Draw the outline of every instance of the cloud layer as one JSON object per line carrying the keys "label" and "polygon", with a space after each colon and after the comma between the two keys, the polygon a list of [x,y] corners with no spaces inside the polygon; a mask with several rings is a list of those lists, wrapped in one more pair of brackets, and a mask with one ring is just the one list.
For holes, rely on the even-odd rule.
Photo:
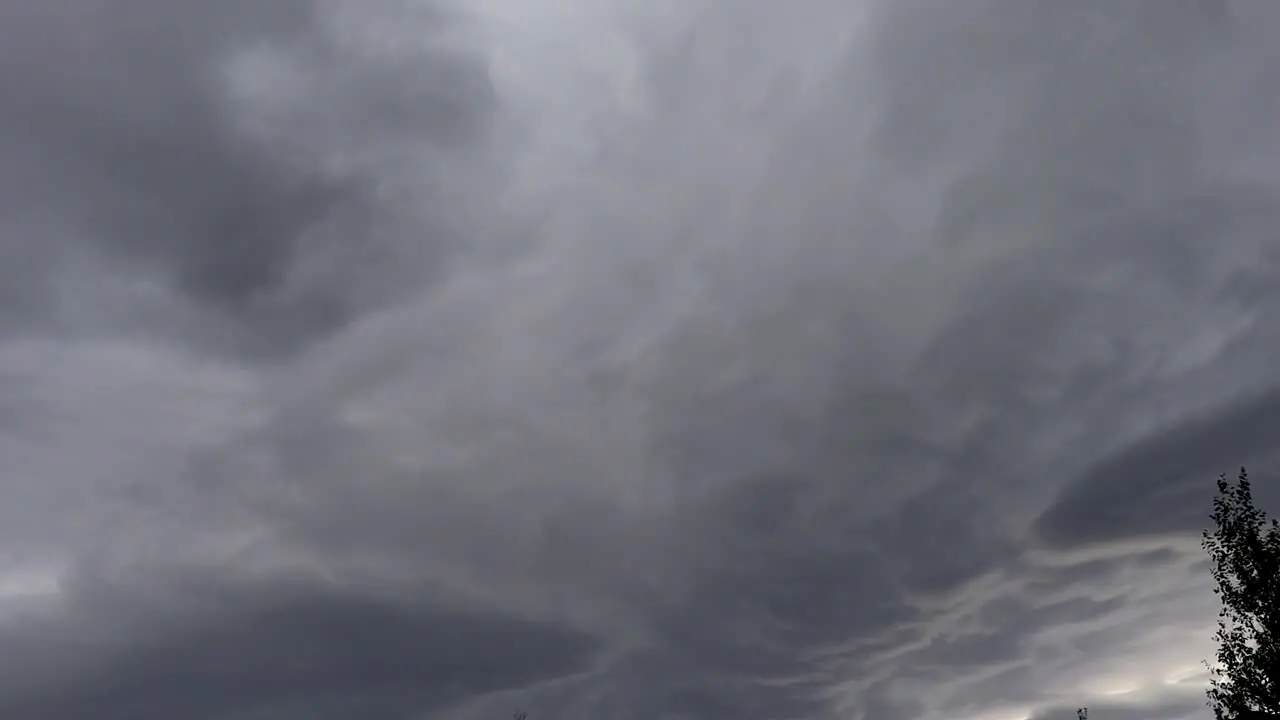
{"label": "cloud layer", "polygon": [[947,718],[951,720],[1066,720],[1083,704],[1098,718],[1204,718],[1202,668],[1215,611],[1197,541],[1216,474],[1250,464],[1264,505],[1279,503],[1268,436],[1277,425],[1280,183],[1274,42],[1280,10],[1265,0],[1077,0],[864,1],[415,0],[168,3],[158,0],[9,1],[0,10],[0,277],[0,714],[13,719],[492,718],[523,708],[538,718]]}

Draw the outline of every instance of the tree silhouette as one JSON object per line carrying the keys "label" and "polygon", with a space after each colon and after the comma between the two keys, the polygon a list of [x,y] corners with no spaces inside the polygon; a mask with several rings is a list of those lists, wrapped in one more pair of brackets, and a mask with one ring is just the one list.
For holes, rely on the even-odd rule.
{"label": "tree silhouette", "polygon": [[1216,593],[1222,604],[1215,639],[1218,645],[1215,665],[1206,664],[1210,671],[1210,685],[1207,690],[1208,702],[1218,720],[1242,720],[1264,714],[1280,714],[1280,524],[1254,505],[1247,471],[1242,468],[1235,483],[1231,484],[1224,475],[1217,479],[1218,494],[1213,503],[1212,519],[1217,528],[1203,532],[1202,546],[1210,557]]}

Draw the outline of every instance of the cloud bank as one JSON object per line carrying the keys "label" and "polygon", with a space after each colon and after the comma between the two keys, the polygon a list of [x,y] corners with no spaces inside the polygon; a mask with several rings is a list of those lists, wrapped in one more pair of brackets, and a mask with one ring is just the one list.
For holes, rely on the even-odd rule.
{"label": "cloud bank", "polygon": [[257,720],[529,717],[1066,720],[1083,704],[1099,719],[1207,717],[1202,692],[1215,610],[1198,544],[1215,475],[1249,464],[1265,507],[1280,502],[1268,438],[1277,425],[1280,187],[1275,35],[1280,9],[1265,0],[863,1],[418,0],[167,3],[156,0],[9,1],[0,10],[0,702],[5,718]]}

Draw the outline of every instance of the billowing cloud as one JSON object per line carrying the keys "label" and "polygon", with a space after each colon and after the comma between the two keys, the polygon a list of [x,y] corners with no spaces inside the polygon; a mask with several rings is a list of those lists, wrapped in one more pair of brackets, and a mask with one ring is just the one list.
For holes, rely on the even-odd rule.
{"label": "billowing cloud", "polygon": [[490,718],[524,708],[537,718],[943,718],[951,720],[1067,720],[1084,704],[1094,717],[1198,718],[1215,609],[1198,543],[1215,475],[1250,464],[1269,504],[1276,406],[1278,150],[1274,37],[1280,14],[1267,0],[901,1],[414,0],[167,3],[150,0],[17,1],[0,8],[0,513],[0,710],[14,718]]}

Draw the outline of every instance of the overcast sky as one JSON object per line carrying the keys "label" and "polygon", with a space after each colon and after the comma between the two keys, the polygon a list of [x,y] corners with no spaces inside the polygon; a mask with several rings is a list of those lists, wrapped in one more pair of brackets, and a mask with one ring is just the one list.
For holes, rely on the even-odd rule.
{"label": "overcast sky", "polygon": [[1250,465],[1263,506],[1280,512],[1280,489],[1272,485],[1280,396],[1280,2],[1252,0],[7,0],[0,2],[0,717],[11,720],[502,720],[523,709],[535,720],[1069,720],[1086,704],[1094,720],[1201,720],[1215,606],[1198,541],[1216,474]]}

